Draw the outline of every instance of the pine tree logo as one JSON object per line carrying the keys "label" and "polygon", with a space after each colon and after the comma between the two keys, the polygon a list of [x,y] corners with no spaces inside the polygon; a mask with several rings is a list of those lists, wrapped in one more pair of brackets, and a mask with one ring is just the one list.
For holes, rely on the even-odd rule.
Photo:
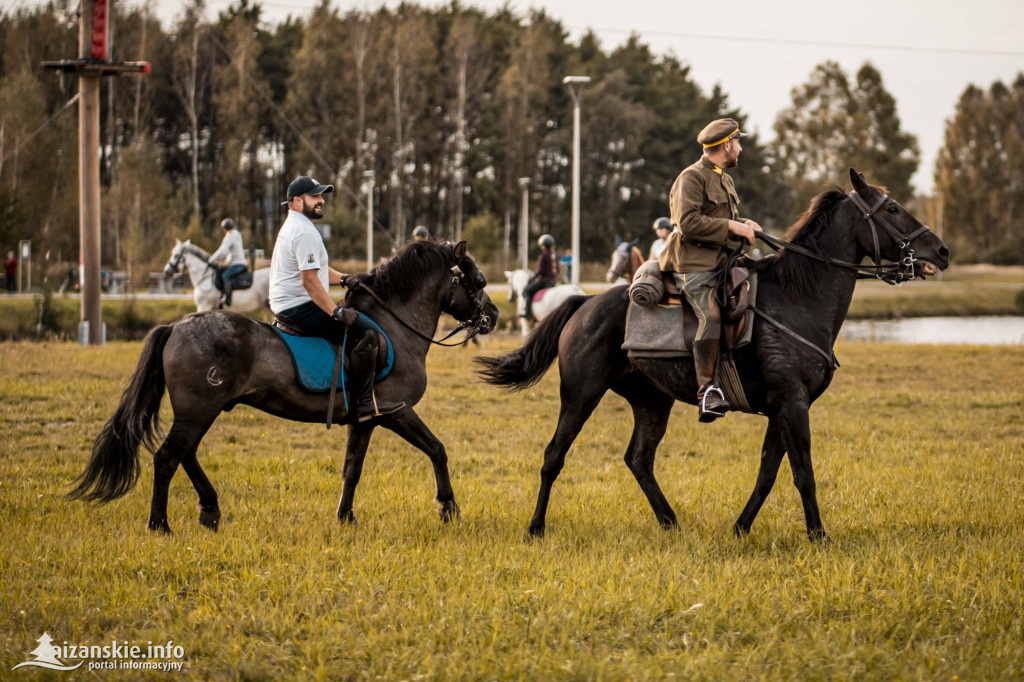
{"label": "pine tree logo", "polygon": [[26,666],[42,667],[47,669],[68,671],[73,670],[82,665],[82,661],[73,666],[65,666],[58,660],[57,655],[60,651],[51,645],[53,639],[45,632],[37,641],[40,645],[30,653],[36,660],[21,663],[13,667],[12,670]]}

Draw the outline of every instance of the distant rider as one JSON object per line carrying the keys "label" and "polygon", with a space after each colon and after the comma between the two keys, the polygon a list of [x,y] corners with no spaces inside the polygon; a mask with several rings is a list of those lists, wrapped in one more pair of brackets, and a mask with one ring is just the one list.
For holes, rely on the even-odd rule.
{"label": "distant rider", "polygon": [[658,260],[668,241],[668,237],[671,233],[673,228],[672,224],[669,218],[661,217],[654,221],[652,226],[658,238],[651,244],[649,252],[648,260]]}
{"label": "distant rider", "polygon": [[541,290],[555,286],[557,277],[557,262],[554,251],[555,241],[551,235],[545,234],[539,238],[538,243],[542,249],[537,260],[536,270],[532,279],[523,292],[525,307],[522,317],[529,319],[532,313],[532,305],[534,296]]}
{"label": "distant rider", "polygon": [[241,233],[235,228],[235,222],[230,218],[226,218],[220,223],[225,233],[219,248],[209,257],[209,263],[213,264],[226,260],[227,266],[222,275],[223,293],[222,306],[231,307],[233,280],[248,270]]}

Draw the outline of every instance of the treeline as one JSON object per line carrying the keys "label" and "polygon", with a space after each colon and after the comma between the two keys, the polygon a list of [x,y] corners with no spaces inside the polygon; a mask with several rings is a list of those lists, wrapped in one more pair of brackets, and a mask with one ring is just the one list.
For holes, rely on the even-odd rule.
{"label": "treeline", "polygon": [[[243,0],[209,22],[202,1],[188,0],[172,27],[163,27],[147,8],[115,7],[112,60],[150,60],[151,75],[104,80],[102,99],[104,264],[129,270],[165,259],[174,238],[189,237],[213,247],[222,217],[234,217],[249,244],[269,250],[283,213],[279,203],[291,178],[308,172],[338,189],[328,207],[332,253],[356,258],[365,254],[366,172],[374,171],[375,253],[385,253],[422,223],[436,236],[466,238],[478,258],[499,262],[514,258],[522,178],[529,178],[531,232],[554,234],[560,250],[569,245],[572,147],[572,100],[561,79],[568,74],[592,77],[583,94],[581,218],[583,259],[604,260],[617,236],[652,238],[650,223],[667,212],[667,193],[677,173],[700,155],[694,137],[707,122],[719,116],[747,117],[720,86],[705,91],[691,77],[684,57],[653,54],[637,35],[609,52],[589,33],[573,45],[560,22],[539,9],[522,16],[506,8],[490,14],[457,4],[429,9],[414,5],[341,13],[323,1],[308,17],[267,27],[258,4]],[[42,69],[41,61],[73,57],[77,48],[76,2],[56,1],[0,16],[0,244],[28,237],[56,259],[77,260],[77,120],[73,113],[77,81]],[[842,181],[851,164],[905,202],[913,196],[910,180],[920,161],[915,137],[903,131],[879,72],[866,63],[851,80],[832,62],[818,67],[774,125],[778,143],[770,147],[755,135],[747,139],[736,176],[745,214],[778,231],[790,224],[825,183]],[[938,186],[950,179],[963,193],[944,188],[947,234],[957,235],[962,215],[977,230],[965,201],[989,201],[991,221],[1008,235],[1021,234],[999,212],[987,189],[956,178],[971,174],[971,130],[946,144],[965,144],[964,151],[944,154]],[[1004,98],[1017,107],[1015,122],[1003,119],[1001,131],[1020,130],[1021,88],[1017,83]],[[991,150],[992,163],[1011,167],[1010,144]],[[997,239],[968,252],[979,258],[996,258]],[[1020,239],[1011,260],[1024,260]]]}

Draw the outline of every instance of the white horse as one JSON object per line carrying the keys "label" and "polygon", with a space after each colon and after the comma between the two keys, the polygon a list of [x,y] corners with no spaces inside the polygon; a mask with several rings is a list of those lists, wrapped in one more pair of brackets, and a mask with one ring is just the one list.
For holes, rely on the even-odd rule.
{"label": "white horse", "polygon": [[[164,272],[166,277],[182,271],[182,266],[187,270],[193,283],[196,307],[199,312],[217,309],[220,305],[221,293],[216,287],[214,280],[215,268],[208,264],[209,254],[198,246],[191,244],[190,239],[183,242],[176,240],[176,244]],[[253,284],[249,289],[232,291],[232,304],[224,308],[239,312],[247,312],[269,307],[269,267],[253,271]]]}
{"label": "white horse", "polygon": [[575,295],[585,295],[584,291],[576,285],[561,285],[541,290],[543,297],[532,304],[531,314],[532,320],[524,318],[526,302],[523,293],[534,274],[524,269],[518,269],[513,271],[505,271],[505,275],[508,281],[508,299],[510,303],[517,303],[517,316],[520,322],[522,336],[527,337],[533,321],[539,322],[569,297]]}

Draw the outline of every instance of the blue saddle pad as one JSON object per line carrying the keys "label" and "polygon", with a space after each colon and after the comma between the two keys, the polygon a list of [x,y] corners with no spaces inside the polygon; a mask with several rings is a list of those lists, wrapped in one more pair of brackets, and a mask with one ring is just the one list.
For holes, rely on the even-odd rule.
{"label": "blue saddle pad", "polygon": [[[284,341],[291,354],[300,385],[305,389],[314,392],[329,392],[337,355],[334,346],[324,339],[318,337],[298,336],[286,333],[277,327],[273,327]],[[375,377],[375,383],[380,382],[390,374],[394,363],[394,350],[391,340],[371,318],[359,313],[374,328],[383,336],[387,349],[387,358],[385,364]],[[339,386],[349,389],[348,378],[343,364],[339,372]]]}

